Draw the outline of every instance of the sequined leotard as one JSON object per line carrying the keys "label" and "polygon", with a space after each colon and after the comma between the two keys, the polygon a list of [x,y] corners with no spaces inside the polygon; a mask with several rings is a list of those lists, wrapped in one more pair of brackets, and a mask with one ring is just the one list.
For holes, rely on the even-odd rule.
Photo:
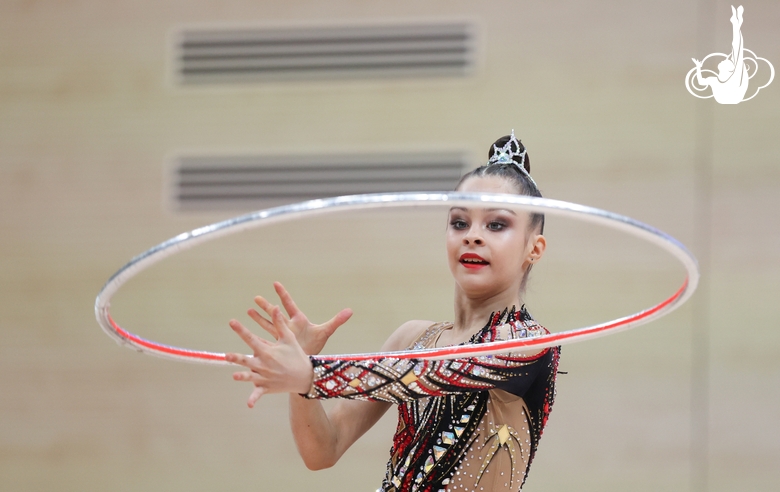
{"label": "sequined leotard", "polygon": [[[522,488],[554,399],[555,380],[560,350],[557,346],[534,355],[510,354],[438,361],[411,359],[380,358],[364,361],[346,361],[324,357],[311,357],[316,377],[307,398],[343,398],[397,403],[398,407],[398,424],[385,477],[379,491],[388,492],[412,491],[517,491]],[[510,310],[493,314],[486,326],[471,338],[470,343],[481,343],[546,334],[547,330],[535,322],[523,306],[520,311]],[[452,323],[437,323],[428,328],[410,348],[417,349],[434,347],[441,332],[452,327]]]}

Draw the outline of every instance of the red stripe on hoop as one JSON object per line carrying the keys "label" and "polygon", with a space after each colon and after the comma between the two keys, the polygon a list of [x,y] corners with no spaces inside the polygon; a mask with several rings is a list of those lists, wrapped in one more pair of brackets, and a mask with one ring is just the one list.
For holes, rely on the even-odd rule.
{"label": "red stripe on hoop", "polygon": [[[687,288],[689,282],[687,277],[683,284],[677,292],[667,299],[656,305],[646,310],[623,319],[585,329],[580,329],[563,333],[546,335],[529,339],[518,339],[492,343],[484,347],[485,353],[491,353],[500,350],[532,347],[550,342],[563,341],[597,333],[611,331],[646,318],[658,312],[680,298]],[[380,356],[401,359],[424,358],[446,358],[467,353],[480,352],[481,347],[473,345],[459,345],[457,346],[428,350],[422,354],[412,352],[384,353]],[[336,359],[352,361],[365,360],[376,358],[379,354],[360,354],[352,356],[341,355],[332,357],[322,356],[323,360],[331,360]]]}
{"label": "red stripe on hoop", "polygon": [[202,360],[225,361],[225,355],[216,353],[183,349],[158,343],[144,339],[130,332],[125,330],[115,322],[109,313],[108,319],[115,331],[124,339],[153,351],[176,356],[197,360]]}
{"label": "red stripe on hoop", "polygon": [[[378,357],[386,357],[400,359],[427,358],[446,358],[467,353],[482,352],[491,353],[497,350],[513,349],[531,347],[538,345],[574,339],[593,334],[610,331],[641,320],[658,312],[680,298],[687,288],[689,281],[687,277],[683,284],[675,294],[658,304],[646,310],[623,319],[585,329],[581,329],[563,333],[546,335],[529,339],[519,339],[487,344],[483,347],[472,345],[463,345],[423,351],[423,353],[411,351],[384,353],[380,354],[365,354],[330,356],[320,356],[324,360],[333,360],[337,359],[348,361],[368,360]],[[155,352],[194,360],[225,361],[225,354],[184,349],[147,340],[127,331],[117,324],[109,314],[107,319],[117,334],[123,339]]]}

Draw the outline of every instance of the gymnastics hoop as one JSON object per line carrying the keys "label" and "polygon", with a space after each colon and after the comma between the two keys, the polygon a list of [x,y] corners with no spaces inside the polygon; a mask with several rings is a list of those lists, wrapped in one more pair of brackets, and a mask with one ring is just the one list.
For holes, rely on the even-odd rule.
{"label": "gymnastics hoop", "polygon": [[537,337],[412,351],[321,356],[325,359],[364,360],[381,356],[402,359],[412,358],[433,360],[483,356],[514,352],[535,351],[554,346],[578,342],[630,329],[659,318],[683,304],[695,291],[699,278],[697,260],[679,241],[657,229],[628,217],[592,207],[556,200],[520,195],[481,193],[439,192],[411,192],[354,195],[312,200],[258,211],[199,228],[176,236],[138,255],[112,275],[97,296],[95,303],[96,318],[103,330],[118,343],[143,353],[174,360],[223,365],[229,364],[222,353],[194,350],[167,345],[143,338],[128,331],[115,322],[110,313],[110,300],[125,282],[158,261],[202,243],[245,230],[306,217],[341,211],[409,206],[431,206],[445,203],[451,206],[502,205],[542,213],[549,213],[583,220],[628,233],[653,244],[668,252],[684,266],[687,274],[682,286],[672,295],[660,303],[637,313],[600,324]]}

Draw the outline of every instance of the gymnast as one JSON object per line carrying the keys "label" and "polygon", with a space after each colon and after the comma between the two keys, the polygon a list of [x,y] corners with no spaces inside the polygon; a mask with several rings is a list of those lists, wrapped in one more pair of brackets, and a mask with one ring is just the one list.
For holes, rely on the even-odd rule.
{"label": "gymnast", "polygon": [[[281,284],[273,284],[282,307],[258,296],[254,299],[262,312],[251,308],[249,316],[276,341],[259,338],[235,319],[229,325],[253,351],[253,356],[226,353],[225,360],[246,367],[232,378],[254,384],[248,403],[250,408],[266,393],[290,393],[290,423],[297,448],[307,467],[313,470],[331,467],[393,405],[397,405],[398,421],[386,472],[379,491],[519,491],[523,486],[553,404],[560,347],[523,352],[447,360],[402,359],[384,355],[367,360],[348,360],[318,355],[336,329],[349,319],[353,312],[345,308],[325,324],[311,324]],[[503,207],[453,206],[449,211],[445,253],[455,283],[454,322],[410,321],[400,326],[381,347],[386,352],[482,343],[543,335],[549,333],[527,312],[523,299],[529,271],[543,256],[546,244],[543,213],[514,211]],[[464,175],[455,189],[460,192],[517,194],[542,197],[530,173],[530,160],[525,148],[512,132],[490,146],[488,163]],[[326,412],[319,399],[340,399]]]}
{"label": "gymnast", "polygon": [[748,88],[749,81],[748,68],[745,62],[743,37],[741,33],[744,9],[742,5],[736,9],[732,6],[732,16],[729,20],[732,24],[732,50],[729,56],[718,64],[718,77],[702,77],[702,67],[703,61],[692,59],[695,64],[697,82],[703,88],[710,85],[715,100],[722,104],[736,104],[742,101]]}

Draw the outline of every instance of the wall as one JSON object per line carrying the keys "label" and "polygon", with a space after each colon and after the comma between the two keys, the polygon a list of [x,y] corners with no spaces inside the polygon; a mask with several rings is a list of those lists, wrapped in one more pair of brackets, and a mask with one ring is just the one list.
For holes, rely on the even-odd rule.
{"label": "wall", "polygon": [[[692,98],[682,82],[695,57],[729,49],[729,4],[722,1],[576,2],[352,1],[84,2],[3,2],[0,11],[0,490],[246,490],[373,490],[382,475],[394,423],[389,415],[331,470],[310,473],[299,460],[286,425],[286,398],[269,395],[251,412],[243,405],[249,389],[230,380],[231,369],[179,364],[140,355],[111,343],[94,321],[92,303],[104,281],[133,255],[181,232],[232,214],[176,214],[166,206],[165,169],[176,152],[330,152],[457,149],[470,153],[479,165],[490,142],[513,128],[529,147],[535,176],[546,196],[603,208],[645,221],[677,237],[699,257],[704,276],[692,302],[660,321],[621,335],[564,348],[556,405],[525,489],[532,491],[582,490],[769,491],[780,481],[780,336],[777,331],[780,227],[774,213],[780,204],[780,98],[777,80],[752,100],[732,107]],[[329,352],[373,351],[396,325],[410,317],[450,319],[451,284],[440,254],[438,216],[397,212],[296,224],[224,240],[179,257],[140,277],[116,298],[115,315],[134,331],[162,341],[215,350],[240,350],[225,322],[248,308],[254,294],[270,295],[272,280],[284,281],[313,319],[324,320],[344,305],[356,309],[356,317],[335,336]],[[167,48],[175,26],[193,24],[304,25],[461,19],[477,22],[480,43],[479,66],[470,77],[281,83],[222,89],[177,88],[170,83]],[[535,270],[527,300],[537,318],[555,331],[630,313],[661,297],[679,282],[679,271],[646,247],[613,234],[550,218],[548,258]],[[745,46],[779,66],[780,3],[768,1],[745,2]]]}

